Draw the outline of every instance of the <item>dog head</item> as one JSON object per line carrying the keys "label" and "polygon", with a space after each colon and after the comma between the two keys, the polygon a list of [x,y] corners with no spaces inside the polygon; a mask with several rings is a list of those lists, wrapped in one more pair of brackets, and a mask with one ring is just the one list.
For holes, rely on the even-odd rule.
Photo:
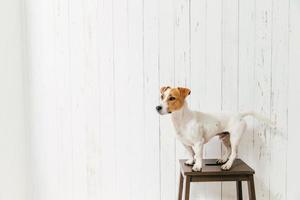
{"label": "dog head", "polygon": [[174,112],[175,111],[181,109],[184,104],[185,99],[189,94],[190,96],[191,91],[190,89],[181,87],[172,88],[168,86],[164,86],[166,87],[161,87],[160,91],[161,97],[161,104],[157,106],[156,107],[157,112],[162,115]]}

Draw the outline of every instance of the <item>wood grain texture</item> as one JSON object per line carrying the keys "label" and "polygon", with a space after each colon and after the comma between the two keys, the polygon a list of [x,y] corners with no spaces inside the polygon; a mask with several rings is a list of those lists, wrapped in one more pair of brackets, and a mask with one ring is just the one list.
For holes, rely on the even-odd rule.
{"label": "wood grain texture", "polygon": [[[115,193],[116,177],[116,173],[107,173],[113,171],[115,172],[117,167],[115,158],[116,156],[116,149],[115,142],[116,136],[114,123],[115,113],[115,94],[114,89],[115,85],[114,80],[114,71],[115,67],[114,62],[114,46],[113,23],[112,19],[113,11],[113,7],[111,1],[104,0],[100,6],[102,12],[100,24],[99,29],[103,36],[100,37],[99,48],[99,57],[100,63],[99,67],[100,79],[100,85],[99,90],[101,91],[100,102],[100,144],[101,167],[100,192],[102,198],[106,198],[111,195],[111,198],[117,198],[117,193]],[[108,98],[111,101],[107,101]]]}
{"label": "wood grain texture", "polygon": [[[143,9],[144,13],[143,38],[144,54],[144,73],[143,82],[144,88],[143,92],[144,104],[144,132],[145,136],[144,141],[144,148],[145,150],[143,158],[143,163],[144,169],[142,173],[146,170],[149,174],[149,179],[144,180],[145,185],[150,186],[145,190],[143,199],[148,200],[156,199],[160,199],[161,184],[160,179],[160,146],[159,123],[159,117],[153,107],[148,105],[154,105],[158,104],[158,97],[156,92],[159,87],[159,36],[158,32],[159,24],[158,18],[159,12],[158,13],[159,4],[158,0],[152,1],[144,1]],[[148,123],[149,121],[154,123]]]}
{"label": "wood grain texture", "polygon": [[[255,38],[256,34],[255,23],[255,1],[248,1],[240,0],[239,3],[239,65],[239,69],[238,100],[238,106],[240,111],[254,110],[255,102],[254,94],[255,90],[253,86],[254,76],[254,67],[255,63],[254,59],[255,51]],[[257,133],[254,129],[253,123],[255,119],[250,118],[246,118],[248,127],[241,141],[239,149],[239,156],[243,159],[248,163],[254,163],[257,158],[254,154],[253,147],[254,137]],[[247,194],[245,191],[242,198],[247,199]],[[247,190],[246,184],[243,184],[243,191]]]}
{"label": "wood grain texture", "polygon": [[[174,0],[167,0],[165,1],[159,1],[159,14],[158,18],[159,24],[159,67],[159,82],[160,86],[173,86],[175,79],[174,75],[175,71],[174,42],[175,44],[174,29]],[[177,195],[176,192],[177,188],[176,183],[176,142],[174,135],[174,129],[172,126],[170,116],[159,117],[160,151],[160,199],[175,199]],[[160,100],[160,96],[158,94],[157,98]]]}
{"label": "wood grain texture", "polygon": [[[218,0],[206,1],[207,14],[206,19],[206,85],[206,94],[204,100],[204,106],[203,110],[213,112],[220,112],[222,107],[222,5],[221,1]],[[209,143],[204,146],[204,154],[206,158],[213,158],[221,156],[221,143],[217,138],[213,138]],[[206,185],[205,193],[206,199],[218,199],[222,198],[221,183],[211,183],[210,185]]]}
{"label": "wood grain texture", "polygon": [[[179,158],[186,158],[186,152],[180,143],[174,139],[174,131],[169,116],[159,116],[155,111],[155,107],[159,102],[159,86],[183,86],[190,87],[192,92],[187,101],[192,109],[214,112],[227,111],[245,111],[254,110],[272,119],[279,127],[275,130],[270,130],[252,118],[247,118],[248,128],[239,146],[239,156],[256,171],[255,178],[257,199],[297,199],[297,189],[293,187],[297,180],[290,171],[295,170],[295,158],[297,154],[297,114],[299,110],[298,79],[299,67],[299,16],[300,6],[298,1],[269,0],[257,1],[237,0],[233,1],[207,0],[124,0],[99,0],[85,1],[81,0],[45,1],[30,0],[26,4],[26,11],[28,19],[28,58],[30,65],[28,74],[29,86],[31,146],[33,200],[64,199],[68,200],[85,199],[152,199],[165,200],[176,199],[178,190]],[[190,199],[231,199],[235,197],[235,183],[225,183],[191,184]],[[216,158],[221,156],[222,150],[220,142],[215,138],[205,146],[205,158]],[[247,191],[245,183],[242,190]],[[243,195],[246,200],[247,196],[245,191]]]}
{"label": "wood grain texture", "polygon": [[[271,101],[271,79],[272,61],[271,63],[272,51],[272,13],[273,9],[272,5],[272,1],[257,1],[255,7],[256,10],[255,15],[255,27],[256,31],[255,42],[255,46],[254,48],[255,52],[254,59],[255,63],[254,70],[255,90],[254,95],[255,101],[255,105],[254,109],[258,111],[265,116],[270,117]],[[270,199],[271,193],[268,191],[270,186],[270,160],[271,156],[270,151],[270,130],[262,124],[255,120],[254,126],[257,132],[254,136],[254,141],[253,145],[254,153],[256,160],[257,160],[253,168],[261,168],[261,170],[257,172],[256,183],[258,187],[257,192],[257,199]]]}
{"label": "wood grain texture", "polygon": [[[191,80],[190,75],[191,66],[190,59],[191,54],[190,49],[191,45],[190,40],[190,0],[175,0],[174,3],[175,20],[174,23],[174,62],[175,60],[174,67],[174,86],[180,85],[184,87],[190,87]],[[187,153],[182,144],[176,139],[176,144],[175,148],[176,154],[176,160],[186,157]],[[176,169],[175,173],[177,178],[179,175],[180,167],[178,162],[176,162]],[[190,98],[187,98],[187,102],[190,103]],[[175,184],[178,185],[178,182]],[[178,179],[175,180],[178,181]]]}
{"label": "wood grain texture", "polygon": [[300,27],[298,23],[300,19],[300,15],[299,8],[300,10],[300,5],[299,1],[291,0],[289,3],[289,15],[288,22],[289,20],[288,51],[289,78],[288,87],[288,111],[287,115],[288,123],[288,142],[286,168],[287,176],[285,177],[287,182],[285,190],[286,190],[286,199],[296,199],[300,197],[300,191],[294,183],[300,178],[299,174],[292,173],[296,170],[299,165],[299,161],[294,159],[299,151],[299,135],[296,130],[298,129],[299,125],[297,118],[300,108],[299,102],[300,98],[300,90],[299,86],[295,86],[299,83],[298,73],[299,75],[300,50],[299,52],[300,45],[300,41],[299,37],[300,31]]}
{"label": "wood grain texture", "polygon": [[[221,81],[222,79],[221,100],[221,110],[226,111],[234,112],[238,111],[238,102],[239,98],[238,94],[239,92],[238,88],[239,84],[239,38],[239,1],[222,1],[222,43],[221,56],[222,74]],[[222,183],[221,185],[222,199],[233,199],[236,197],[235,186],[234,182],[227,183]],[[226,151],[225,150],[223,145],[223,147],[222,152]]]}
{"label": "wood grain texture", "polygon": [[[287,199],[286,192],[286,188],[282,185],[287,185],[286,181],[287,171],[286,167],[287,157],[287,128],[288,120],[287,116],[288,110],[288,89],[287,91],[288,83],[288,64],[286,61],[288,60],[289,44],[288,30],[289,18],[288,14],[289,12],[289,3],[286,1],[273,1],[272,22],[272,36],[271,79],[271,118],[279,128],[275,130],[272,130],[270,140],[270,152],[271,156],[270,161],[270,166],[277,166],[275,167],[271,167],[270,174],[270,186],[269,190],[272,191],[270,195],[270,199]],[[283,174],[277,175],[279,170]]]}
{"label": "wood grain texture", "polygon": [[[191,85],[190,87],[194,89],[189,97],[190,101],[190,106],[197,110],[204,110],[205,106],[204,100],[206,96],[206,79],[207,81],[206,72],[207,68],[206,63],[206,19],[207,12],[206,5],[207,4],[206,0],[199,1],[190,1],[190,37],[191,45],[190,43],[191,53],[191,73],[190,77],[191,81]],[[204,197],[206,185],[200,184],[191,184],[191,194],[192,198],[199,199]]]}

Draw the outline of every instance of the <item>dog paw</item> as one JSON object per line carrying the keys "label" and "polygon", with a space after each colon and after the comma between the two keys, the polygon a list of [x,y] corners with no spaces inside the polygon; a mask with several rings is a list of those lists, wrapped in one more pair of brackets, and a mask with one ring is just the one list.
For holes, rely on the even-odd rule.
{"label": "dog paw", "polygon": [[222,164],[226,163],[228,159],[219,159],[215,162],[218,164]]}
{"label": "dog paw", "polygon": [[198,163],[194,164],[194,165],[192,169],[194,171],[201,171],[202,167],[202,165],[203,164]]}
{"label": "dog paw", "polygon": [[229,170],[231,168],[232,164],[227,162],[228,163],[223,164],[221,167],[222,170]]}
{"label": "dog paw", "polygon": [[192,159],[190,159],[186,161],[185,164],[188,165],[193,165],[194,164],[194,160]]}

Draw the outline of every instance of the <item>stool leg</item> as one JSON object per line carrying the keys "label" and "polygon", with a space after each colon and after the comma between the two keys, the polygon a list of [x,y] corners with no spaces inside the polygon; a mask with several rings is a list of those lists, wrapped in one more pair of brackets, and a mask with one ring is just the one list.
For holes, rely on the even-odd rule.
{"label": "stool leg", "polygon": [[250,175],[247,182],[248,184],[248,188],[249,200],[256,200],[255,189],[253,175]]}
{"label": "stool leg", "polygon": [[178,196],[178,200],[182,200],[183,185],[183,178],[184,180],[182,173],[180,172],[179,187]]}
{"label": "stool leg", "polygon": [[242,182],[240,181],[236,181],[236,185],[237,197],[238,200],[243,200],[242,189]]}
{"label": "stool leg", "polygon": [[188,200],[189,200],[190,190],[190,176],[186,176],[185,181],[185,198],[183,199]]}

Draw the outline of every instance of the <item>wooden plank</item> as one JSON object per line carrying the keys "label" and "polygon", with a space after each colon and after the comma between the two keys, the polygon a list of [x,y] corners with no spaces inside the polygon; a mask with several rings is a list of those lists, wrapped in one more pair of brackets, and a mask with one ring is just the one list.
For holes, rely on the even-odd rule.
{"label": "wooden plank", "polygon": [[84,63],[82,67],[84,68],[84,72],[82,75],[84,78],[84,88],[85,92],[84,99],[84,113],[83,117],[85,118],[84,129],[85,127],[86,158],[85,162],[86,180],[85,182],[86,186],[86,199],[92,200],[99,199],[100,197],[98,190],[100,186],[99,182],[100,174],[100,164],[99,160],[101,159],[99,155],[100,149],[99,133],[100,131],[99,123],[100,117],[100,105],[99,76],[100,78],[98,67],[98,55],[97,48],[98,44],[97,21],[97,0],[86,2],[86,3],[82,5],[83,23],[83,32],[84,48],[81,49],[81,54],[84,55]]}
{"label": "wooden plank", "polygon": [[31,132],[29,128],[31,127],[31,114],[29,106],[32,103],[29,101],[30,91],[28,77],[31,67],[28,56],[31,52],[27,45],[29,38],[27,34],[27,23],[28,15],[24,11],[24,2],[14,0],[10,1],[0,1],[0,22],[1,26],[0,39],[0,89],[1,93],[0,104],[0,155],[1,159],[0,174],[1,178],[0,185],[1,189],[0,196],[1,199],[32,199],[32,179],[31,144]]}
{"label": "wooden plank", "polygon": [[184,163],[187,159],[181,159],[180,162],[180,166],[181,172],[185,175],[196,176],[200,176],[213,175],[220,176],[225,175],[223,176],[230,175],[242,175],[242,174],[246,175],[253,174],[255,173],[253,169],[240,159],[236,159],[231,169],[227,171],[221,169],[221,165],[220,164],[216,164],[216,159],[203,159],[203,167],[201,171],[199,172],[195,172],[192,170],[192,166],[185,165]]}
{"label": "wooden plank", "polygon": [[[206,76],[208,77],[206,83],[206,96],[203,100],[204,104],[204,111],[215,112],[221,112],[221,52],[222,46],[221,37],[222,9],[222,5],[220,1],[216,0],[211,1],[207,1],[207,9],[206,34],[207,38],[206,49]],[[205,145],[205,158],[219,158],[221,155],[221,145],[219,140],[215,136],[209,143]],[[207,185],[205,194],[206,198],[211,199],[217,199],[221,198],[221,183],[212,183]]]}
{"label": "wooden plank", "polygon": [[191,83],[191,90],[190,103],[192,108],[196,110],[203,109],[203,98],[205,97],[206,81],[207,77],[206,76],[206,25],[206,17],[207,13],[206,8],[206,0],[202,0],[198,1],[191,1],[190,10],[190,36],[191,60],[190,59],[191,71],[190,75]]}
{"label": "wooden plank", "polygon": [[101,199],[117,199],[119,194],[115,193],[116,177],[116,173],[107,173],[110,172],[115,172],[117,167],[115,158],[116,154],[115,140],[116,136],[114,123],[115,117],[115,94],[114,87],[115,89],[114,80],[114,48],[113,23],[112,19],[113,11],[113,5],[111,1],[107,0],[103,0],[103,4],[101,4],[101,9],[103,13],[100,24],[101,24],[100,31],[102,35],[99,42],[100,62],[99,68],[100,78],[100,83],[99,88],[101,92],[100,101],[100,131],[101,153],[101,168],[102,172],[101,177],[101,186],[100,190],[101,195]]}
{"label": "wooden plank", "polygon": [[32,197],[38,199],[46,199],[59,198],[58,178],[59,168],[57,164],[57,155],[59,155],[59,144],[56,139],[60,137],[57,131],[56,110],[56,84],[52,84],[55,82],[56,78],[55,70],[53,70],[55,54],[54,53],[55,35],[53,29],[54,24],[53,5],[49,2],[29,2],[30,22],[29,50],[30,74],[30,112],[31,150],[32,172],[35,172],[32,176],[33,192]]}
{"label": "wooden plank", "polygon": [[[189,98],[190,100],[190,105],[191,109],[195,110],[200,111],[205,107],[203,100],[206,95],[206,82],[207,78],[206,73],[206,19],[207,12],[206,7],[206,0],[200,0],[198,1],[191,1],[190,10],[190,35],[191,61],[190,59],[191,65],[191,75],[190,73],[191,84],[190,88],[191,90],[191,94]],[[198,199],[205,198],[205,184],[191,184],[191,199]]]}
{"label": "wooden plank", "polygon": [[[245,111],[254,110],[255,105],[254,92],[254,69],[255,59],[254,61],[255,45],[255,1],[240,0],[239,5],[239,73],[238,104],[240,113]],[[247,124],[247,128],[244,134],[240,143],[238,152],[238,156],[245,160],[245,161],[251,165],[255,163],[256,157],[253,152],[254,135],[253,122],[254,119],[250,117],[245,118]],[[243,198],[245,199],[249,198],[247,192],[243,192]],[[247,191],[247,184],[242,184],[243,187],[243,191]]]}
{"label": "wooden plank", "polygon": [[222,62],[222,108],[223,111],[236,112],[238,105],[238,83],[239,79],[238,76],[239,66],[238,68],[239,60],[238,54],[239,48],[239,4],[237,0],[233,1],[223,1],[222,6]]}
{"label": "wooden plank", "polygon": [[144,50],[143,37],[143,19],[144,13],[143,2],[138,0],[129,0],[127,4],[128,6],[128,39],[129,51],[130,53],[128,57],[129,60],[128,69],[129,78],[127,83],[130,89],[127,94],[128,99],[130,103],[128,107],[130,112],[128,116],[129,129],[129,133],[128,138],[133,138],[132,143],[128,148],[128,152],[130,156],[130,165],[132,169],[135,168],[135,172],[131,174],[131,180],[130,199],[143,199],[145,192],[147,188],[142,185],[144,178],[144,164],[140,161],[144,159],[145,155],[143,148],[145,137],[145,132],[144,128],[145,124],[144,117],[144,101],[145,103],[144,94],[144,84],[143,86],[144,78],[144,55],[143,48]]}
{"label": "wooden plank", "polygon": [[85,116],[86,116],[87,101],[86,97],[87,93],[86,80],[84,74],[87,75],[86,62],[85,62],[87,55],[81,51],[86,48],[84,29],[85,28],[84,15],[84,10],[80,1],[76,0],[71,3],[69,9],[70,21],[70,31],[71,33],[69,37],[70,43],[70,64],[72,68],[70,72],[71,74],[71,90],[72,104],[71,102],[72,109],[71,113],[72,117],[72,128],[73,168],[73,197],[75,200],[78,199],[87,198],[88,193],[87,190],[87,169],[86,171],[87,163],[87,136],[86,127],[88,126],[88,122]]}
{"label": "wooden plank", "polygon": [[[222,84],[222,88],[221,93],[222,103],[221,107],[222,111],[237,112],[238,104],[238,83],[239,79],[238,75],[239,69],[238,63],[239,64],[239,27],[239,0],[231,1],[226,1],[226,0],[222,2],[222,62]],[[236,196],[235,187],[235,183],[222,183],[221,186],[222,195],[222,199],[234,199]],[[222,154],[225,150],[223,145]]]}
{"label": "wooden plank", "polygon": [[[131,121],[131,116],[128,114],[136,115],[135,110],[140,108],[132,108],[131,101],[133,97],[139,98],[138,95],[131,96],[135,91],[129,82],[132,77],[130,68],[133,68],[133,66],[129,68],[130,64],[137,64],[135,63],[130,63],[129,59],[129,24],[128,5],[126,1],[118,0],[113,0],[113,14],[112,18],[113,22],[114,48],[114,79],[115,85],[114,89],[115,93],[115,124],[114,122],[115,130],[115,134],[116,162],[116,170],[115,168],[116,179],[115,192],[118,194],[122,194],[122,199],[133,199],[132,194],[132,189],[133,185],[132,178],[136,173],[132,171],[132,166],[134,162],[135,156],[131,149],[128,147],[136,146],[136,140],[129,140],[129,138],[136,137],[131,134],[134,134],[129,127],[132,122],[128,124],[128,121]],[[138,151],[142,151],[140,148]]]}
{"label": "wooden plank", "polygon": [[[190,69],[191,71],[190,64],[190,1],[186,0],[176,0],[174,7],[175,16],[174,33],[174,56],[175,64],[174,62],[175,72],[175,87],[190,87]],[[188,154],[180,141],[176,140],[176,160],[183,158],[187,158]],[[180,176],[179,175],[179,165],[176,161],[176,177]],[[189,104],[190,102],[189,95],[186,100]],[[176,179],[176,189],[178,184],[178,179]]]}
{"label": "wooden plank", "polygon": [[[222,176],[206,175],[208,176],[200,177],[193,177],[191,178],[192,182],[204,182],[201,184],[206,184],[212,182],[218,182],[235,183],[237,181],[246,181],[248,178],[248,176],[244,175],[239,175],[233,176],[235,175],[229,176]],[[236,197],[236,193],[234,197],[235,199]],[[237,188],[234,188],[234,192],[236,189]]]}
{"label": "wooden plank", "polygon": [[[174,10],[173,0],[166,0],[164,1],[159,1],[159,68],[160,86],[164,86],[168,85],[173,86],[174,84],[174,17]],[[173,126],[171,122],[170,115],[166,116],[160,116],[159,120],[160,130],[160,182],[160,200],[169,199],[175,199],[177,190],[176,185],[176,171],[175,143],[175,139],[174,130]],[[157,87],[157,98],[160,98],[159,89]]]}
{"label": "wooden plank", "polygon": [[293,173],[298,169],[299,161],[294,159],[298,157],[299,148],[299,140],[300,138],[297,132],[299,128],[299,121],[298,119],[300,107],[299,103],[300,99],[299,74],[300,52],[299,50],[300,46],[300,37],[299,39],[300,31],[299,21],[300,19],[300,11],[299,13],[300,6],[299,1],[295,0],[291,0],[289,7],[289,61],[288,59],[289,67],[289,74],[288,93],[289,97],[288,104],[288,137],[287,160],[287,172],[286,199],[296,199],[300,197],[300,193],[299,189],[295,183],[299,182],[300,177],[299,173]]}
{"label": "wooden plank", "polygon": [[273,0],[272,5],[273,9],[272,14],[272,59],[272,68],[271,75],[272,79],[271,107],[271,118],[278,128],[277,130],[272,130],[270,140],[270,151],[271,155],[270,164],[270,199],[286,199],[286,172],[287,134],[287,128],[288,86],[288,36],[289,32],[288,28],[289,8],[289,1]]}
{"label": "wooden plank", "polygon": [[57,106],[56,110],[57,120],[57,132],[59,136],[57,138],[58,148],[59,154],[57,155],[57,159],[59,170],[57,175],[58,177],[58,186],[59,190],[57,194],[57,199],[73,199],[73,158],[73,152],[72,143],[70,146],[70,141],[72,141],[72,124],[71,115],[72,111],[71,100],[71,84],[70,63],[69,56],[70,58],[69,43],[69,19],[68,10],[69,6],[66,1],[54,1],[53,5],[54,9],[54,25],[55,39],[54,43],[56,51],[55,50],[54,69],[56,76],[56,92],[60,95],[56,95],[56,101]]}
{"label": "wooden plank", "polygon": [[159,38],[158,31],[159,27],[158,20],[158,8],[159,0],[146,0],[143,5],[144,15],[144,20],[143,31],[144,37],[143,41],[144,63],[143,81],[144,89],[143,87],[144,109],[144,122],[145,120],[144,129],[144,145],[143,143],[144,154],[142,162],[144,166],[144,171],[147,171],[148,178],[144,180],[144,189],[146,186],[143,199],[147,200],[160,199],[160,158],[160,149],[159,120],[159,116],[155,109],[155,105],[158,105],[159,101]]}
{"label": "wooden plank", "polygon": [[[256,2],[255,23],[256,32],[255,45],[255,69],[254,73],[255,87],[254,85],[255,91],[254,95],[255,101],[255,110],[260,113],[269,118],[270,116],[271,88],[271,69],[272,65],[271,61],[271,57],[272,23],[272,2],[268,0],[269,1],[262,1]],[[257,199],[270,199],[269,187],[270,183],[270,145],[270,133],[269,129],[260,122],[254,120],[255,128],[254,141],[253,146],[255,158],[254,163],[254,169],[261,169],[257,171],[256,177],[259,177],[259,181],[256,181],[257,191]]]}

